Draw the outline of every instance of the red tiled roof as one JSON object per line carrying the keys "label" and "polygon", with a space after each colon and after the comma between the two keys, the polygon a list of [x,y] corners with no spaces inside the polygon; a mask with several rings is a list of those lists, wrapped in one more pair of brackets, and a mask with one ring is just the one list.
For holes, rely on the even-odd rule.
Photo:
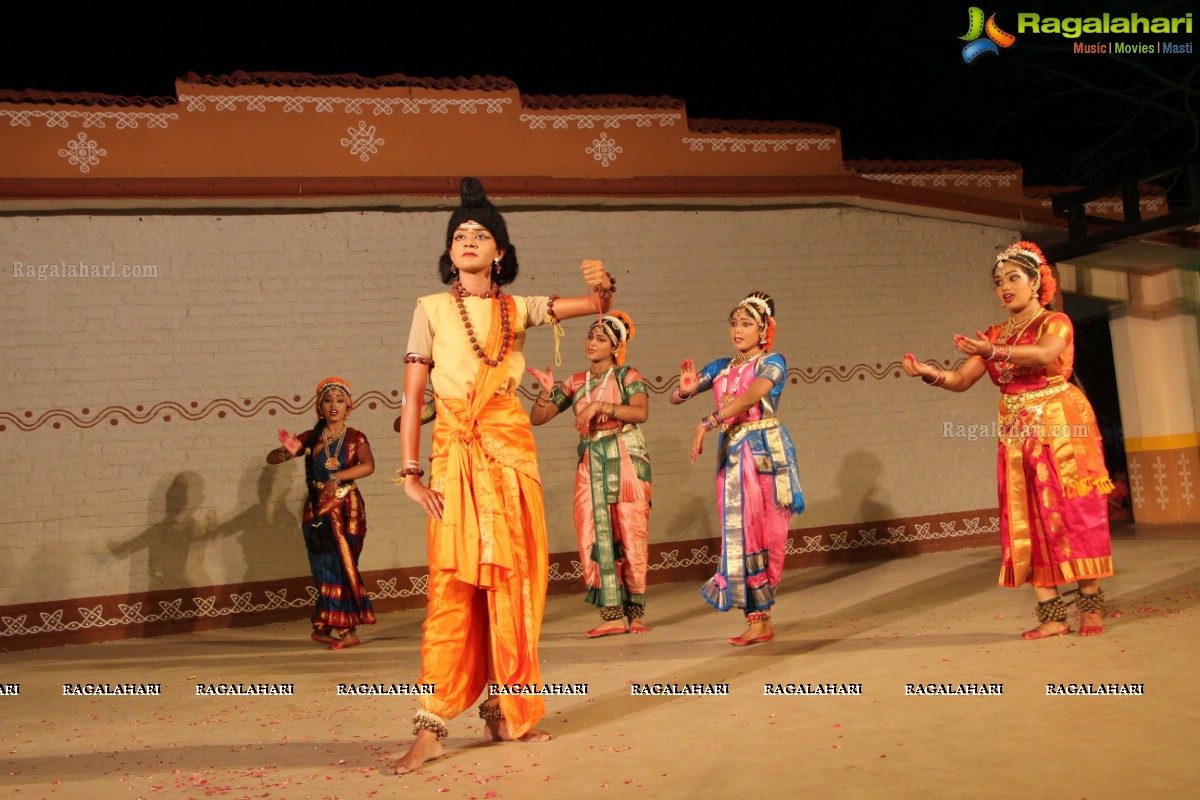
{"label": "red tiled roof", "polygon": [[821,124],[790,121],[771,121],[736,119],[693,118],[689,120],[689,130],[698,133],[726,133],[752,135],[781,134],[819,134],[836,136],[840,133],[837,128]]}
{"label": "red tiled roof", "polygon": [[[370,78],[351,73],[338,75],[317,75],[295,72],[249,72],[238,71],[227,75],[201,75],[190,72],[183,78],[184,83],[212,86],[313,86],[367,88],[402,86],[436,89],[457,89],[483,91],[508,91],[516,88],[515,82],[503,77],[483,76],[448,78],[417,78],[396,74]],[[92,106],[148,106],[161,107],[177,105],[177,97],[130,97],[84,92],[69,93],[27,89],[22,91],[0,90],[0,102],[39,104],[66,104]]]}
{"label": "red tiled roof", "polygon": [[1024,196],[1031,198],[1049,198],[1077,190],[1084,187],[1074,186],[1040,186],[1036,187],[1024,186],[1023,191]]}
{"label": "red tiled roof", "polygon": [[[1026,197],[1033,199],[1051,198],[1083,189],[1087,187],[1070,185],[1072,186],[1023,186],[1023,192]],[[1150,196],[1164,196],[1168,194],[1167,189],[1157,184],[1145,183],[1139,183],[1139,196],[1143,198]],[[1108,196],[1112,198],[1120,197],[1120,192],[1115,190]]]}
{"label": "red tiled roof", "polygon": [[0,102],[30,104],[65,104],[89,106],[123,107],[142,106],[164,107],[177,105],[177,99],[173,97],[147,97],[137,96],[131,97],[83,92],[58,92],[26,89],[21,91],[0,90]]}
{"label": "red tiled roof", "polygon": [[507,78],[490,76],[480,76],[448,78],[433,78],[411,77],[399,73],[371,78],[352,73],[336,75],[317,75],[301,72],[252,72],[237,71],[227,75],[200,75],[189,71],[183,80],[187,83],[214,86],[244,86],[248,85],[281,86],[376,88],[402,86],[436,89],[460,89],[490,91],[508,91],[516,88],[516,84]]}
{"label": "red tiled roof", "polygon": [[1006,172],[1019,171],[1022,167],[1018,162],[978,160],[936,161],[854,160],[847,160],[845,164],[846,168],[856,173],[922,173],[945,172],[972,172],[999,171]]}
{"label": "red tiled roof", "polygon": [[639,97],[623,95],[579,95],[569,96],[547,95],[521,95],[522,107],[527,110],[611,109],[624,108],[683,110],[684,105],[683,101],[667,96],[653,97]]}

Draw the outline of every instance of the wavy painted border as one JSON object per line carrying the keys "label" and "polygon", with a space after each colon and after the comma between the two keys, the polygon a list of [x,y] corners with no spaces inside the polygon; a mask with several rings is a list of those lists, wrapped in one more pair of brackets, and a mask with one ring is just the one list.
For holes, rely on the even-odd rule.
{"label": "wavy painted border", "polygon": [[[291,401],[279,396],[269,396],[258,400],[244,399],[240,401],[224,398],[210,400],[202,406],[199,402],[164,401],[147,406],[139,404],[131,408],[123,405],[111,405],[94,411],[88,406],[77,413],[69,409],[56,408],[46,411],[35,417],[33,411],[17,412],[0,412],[0,432],[7,431],[10,425],[24,432],[36,430],[46,425],[57,430],[64,425],[82,429],[91,428],[106,421],[113,426],[120,424],[121,420],[139,425],[157,421],[168,423],[177,418],[191,422],[198,421],[214,415],[220,419],[232,414],[242,418],[252,418],[263,412],[273,416],[280,412],[295,415],[311,412],[313,400],[295,394]],[[380,406],[396,410],[400,408],[400,390],[393,390],[388,393],[371,390],[356,398],[355,405],[373,410]]]}
{"label": "wavy painted border", "polygon": [[[164,401],[148,406],[110,405],[95,411],[86,406],[78,413],[70,409],[58,408],[44,411],[36,416],[34,411],[0,411],[0,434],[12,428],[24,432],[33,431],[47,425],[55,430],[66,426],[82,429],[92,428],[106,421],[114,427],[122,421],[139,425],[157,421],[168,423],[177,418],[193,423],[214,415],[222,419],[231,413],[242,418],[252,418],[263,412],[273,416],[280,412],[295,415],[305,413],[311,409],[311,401],[294,394],[291,401],[279,396],[269,396],[258,400],[244,399],[240,401],[224,398],[210,400],[202,406],[199,402]],[[900,361],[883,364],[826,365],[818,367],[789,368],[787,375],[791,384],[847,383],[855,379],[880,381],[904,376]],[[371,390],[358,397],[355,404],[373,410],[380,406],[394,410],[401,409],[400,390],[387,391]],[[654,394],[669,394],[678,384],[678,375],[646,377],[648,386]],[[520,386],[517,392],[529,401],[538,394],[537,386]],[[963,363],[961,359],[953,363],[946,359],[940,362],[950,369]]]}

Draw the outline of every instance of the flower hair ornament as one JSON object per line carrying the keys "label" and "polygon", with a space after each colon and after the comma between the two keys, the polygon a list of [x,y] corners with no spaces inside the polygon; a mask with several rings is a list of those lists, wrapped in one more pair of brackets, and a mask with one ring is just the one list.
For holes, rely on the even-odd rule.
{"label": "flower hair ornament", "polygon": [[763,351],[768,352],[772,350],[775,338],[776,327],[776,323],[773,317],[769,317],[767,320],[766,328],[760,340],[760,345]]}
{"label": "flower hair ornament", "polygon": [[1033,242],[1022,240],[1012,245],[1000,253],[996,258],[997,265],[1007,261],[1015,263],[1035,272],[1037,276],[1034,288],[1036,292],[1040,289],[1038,296],[1040,304],[1044,307],[1049,305],[1057,292],[1057,282],[1042,250]]}
{"label": "flower hair ornament", "polygon": [[592,329],[599,328],[604,335],[608,338],[614,347],[613,358],[614,365],[620,366],[624,363],[627,342],[634,337],[636,330],[631,318],[623,311],[613,311],[609,314],[604,315],[592,325]]}
{"label": "flower hair ornament", "polygon": [[318,416],[320,416],[320,403],[325,393],[334,389],[338,389],[344,393],[348,402],[348,410],[354,406],[351,401],[352,395],[350,384],[342,378],[336,377],[329,377],[319,382],[315,391],[316,404]]}

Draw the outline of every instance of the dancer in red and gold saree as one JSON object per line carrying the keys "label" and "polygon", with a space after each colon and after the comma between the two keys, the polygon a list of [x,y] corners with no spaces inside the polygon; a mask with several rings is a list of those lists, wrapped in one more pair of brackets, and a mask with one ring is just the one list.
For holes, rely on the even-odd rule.
{"label": "dancer in red and gold saree", "polygon": [[1104,463],[1096,417],[1084,394],[1069,381],[1074,367],[1074,333],[1068,316],[1047,309],[1057,286],[1040,248],[1024,240],[1006,249],[997,258],[993,274],[994,289],[1009,318],[974,338],[957,334],[955,347],[969,358],[955,371],[922,363],[907,353],[902,363],[908,375],[922,378],[927,384],[958,392],[967,390],[986,374],[1000,390],[998,422],[998,480],[1003,560],[999,583],[1011,587],[1032,584],[1037,598],[1038,626],[1021,634],[1026,639],[1037,639],[1070,633],[1067,608],[1057,587],[1074,581],[1078,586],[1079,635],[1090,636],[1103,633],[1104,598],[1098,581],[1113,574],[1106,497],[1112,488]]}

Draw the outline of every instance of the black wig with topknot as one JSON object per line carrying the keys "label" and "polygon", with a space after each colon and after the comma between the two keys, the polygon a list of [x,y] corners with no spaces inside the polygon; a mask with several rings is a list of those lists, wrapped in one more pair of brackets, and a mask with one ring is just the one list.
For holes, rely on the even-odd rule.
{"label": "black wig with topknot", "polygon": [[446,236],[446,249],[439,260],[439,271],[442,282],[448,285],[455,279],[455,273],[449,251],[454,233],[460,225],[468,221],[475,221],[488,230],[494,238],[498,249],[504,250],[499,271],[492,276],[495,283],[502,286],[512,282],[517,276],[519,268],[515,246],[510,242],[504,218],[487,197],[481,183],[475,177],[464,177],[460,184],[460,205],[452,214],[448,224]]}

